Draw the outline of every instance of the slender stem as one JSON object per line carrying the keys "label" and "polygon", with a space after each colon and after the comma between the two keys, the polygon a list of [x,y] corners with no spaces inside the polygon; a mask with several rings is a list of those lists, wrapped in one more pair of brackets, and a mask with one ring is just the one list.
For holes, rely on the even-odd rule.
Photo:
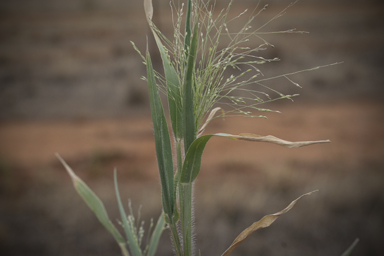
{"label": "slender stem", "polygon": [[176,140],[177,162],[177,169],[175,181],[176,187],[178,194],[180,209],[180,217],[182,232],[183,248],[184,256],[192,256],[192,235],[193,231],[192,218],[192,184],[179,184],[181,169],[182,171],[182,166],[184,158],[183,149],[181,140]]}
{"label": "slender stem", "polygon": [[175,191],[177,191],[177,189],[180,177],[182,167],[183,163],[182,145],[182,139],[176,139],[176,152],[177,164],[177,168],[175,178],[175,183],[176,187]]}
{"label": "slender stem", "polygon": [[125,242],[124,244],[120,244],[119,242],[119,245],[121,249],[123,256],[130,256],[130,255],[126,247],[126,246]]}
{"label": "slender stem", "polygon": [[183,238],[183,242],[184,256],[191,256],[192,254],[192,235],[193,231],[192,218],[192,183],[187,183],[189,184],[181,184],[179,185],[180,207],[180,214],[182,229]]}
{"label": "slender stem", "polygon": [[183,252],[181,246],[178,233],[177,228],[175,223],[171,223],[170,226],[172,238],[175,250],[177,256],[183,256]]}
{"label": "slender stem", "polygon": [[[178,192],[179,182],[183,161],[182,140],[183,139],[176,138],[176,152],[177,168],[175,176],[175,190],[176,194]],[[180,242],[179,234],[175,223],[171,224],[170,225],[172,235],[172,239],[175,247],[176,255],[184,256]],[[176,195],[177,199],[179,195]]]}

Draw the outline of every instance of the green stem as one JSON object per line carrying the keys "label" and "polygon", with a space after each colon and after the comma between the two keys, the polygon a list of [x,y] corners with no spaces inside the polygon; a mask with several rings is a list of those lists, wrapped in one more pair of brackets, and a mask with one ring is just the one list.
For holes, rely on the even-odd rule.
{"label": "green stem", "polygon": [[183,238],[183,244],[184,256],[191,256],[192,254],[192,235],[193,231],[192,218],[192,183],[187,183],[189,184],[181,184],[179,185],[180,207],[180,214],[182,230]]}
{"label": "green stem", "polygon": [[176,189],[178,192],[178,196],[180,208],[180,217],[182,232],[183,248],[184,256],[192,256],[192,235],[193,231],[192,220],[192,183],[186,184],[180,184],[180,176],[183,164],[184,158],[183,152],[182,141],[180,140],[176,140],[177,162],[177,170],[175,179]]}
{"label": "green stem", "polygon": [[123,256],[130,256],[130,255],[126,247],[125,242],[124,244],[120,244],[119,242],[119,245],[121,249]]}
{"label": "green stem", "polygon": [[178,233],[177,228],[175,223],[171,223],[170,226],[171,233],[174,246],[175,250],[177,256],[183,256],[183,252],[181,246]]}
{"label": "green stem", "polygon": [[[176,138],[176,152],[177,164],[177,168],[175,176],[175,193],[179,192],[178,191],[179,181],[183,162],[182,141],[182,139]],[[184,256],[180,242],[179,234],[177,230],[176,223],[173,222],[170,226],[173,241],[176,253],[176,255]],[[175,198],[179,198],[177,194]]]}
{"label": "green stem", "polygon": [[176,139],[176,152],[177,164],[177,168],[175,177],[175,181],[176,189],[175,189],[177,192],[177,189],[179,182],[181,172],[183,163],[182,145],[182,140],[180,139]]}

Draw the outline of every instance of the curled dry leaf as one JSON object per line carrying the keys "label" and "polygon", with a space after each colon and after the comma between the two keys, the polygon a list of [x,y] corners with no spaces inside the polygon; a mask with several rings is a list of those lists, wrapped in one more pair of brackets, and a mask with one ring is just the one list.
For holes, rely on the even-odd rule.
{"label": "curled dry leaf", "polygon": [[221,133],[219,134],[215,134],[217,135],[227,137],[236,140],[256,141],[257,142],[267,142],[276,144],[289,148],[294,148],[315,144],[324,143],[328,143],[331,141],[330,140],[308,141],[303,141],[293,142],[284,140],[271,135],[264,136],[253,134],[246,133],[242,133],[238,135],[233,135]]}
{"label": "curled dry leaf", "polygon": [[303,197],[311,194],[317,191],[317,190],[302,195],[295,200],[290,203],[286,208],[281,211],[274,214],[269,215],[265,216],[260,220],[259,221],[254,223],[249,227],[239,234],[239,236],[235,239],[231,245],[222,255],[223,256],[227,256],[229,255],[243,242],[254,232],[259,229],[268,227],[269,226],[280,216],[288,211],[293,208],[297,201]]}
{"label": "curled dry leaf", "polygon": [[209,123],[213,118],[217,111],[222,110],[223,115],[224,117],[224,111],[219,107],[217,107],[213,109],[210,113],[206,121],[200,128],[198,132],[197,138],[198,137],[200,137]]}

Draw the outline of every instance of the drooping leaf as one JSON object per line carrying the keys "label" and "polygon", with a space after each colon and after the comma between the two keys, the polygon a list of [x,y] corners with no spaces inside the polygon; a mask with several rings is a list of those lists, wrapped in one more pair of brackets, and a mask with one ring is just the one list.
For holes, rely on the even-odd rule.
{"label": "drooping leaf", "polygon": [[165,222],[164,213],[162,212],[158,220],[155,228],[151,236],[150,243],[149,242],[148,252],[147,256],[154,256],[157,250],[157,249],[161,235],[163,232],[165,228]]}
{"label": "drooping leaf", "polygon": [[286,208],[281,211],[277,212],[277,213],[265,216],[260,220],[254,223],[243,231],[238,236],[233,242],[229,248],[221,255],[223,256],[227,256],[229,255],[254,232],[259,229],[269,227],[277,218],[283,214],[287,213],[289,210],[293,208],[297,201],[303,197],[311,194],[317,191],[312,191],[312,192],[304,194],[299,197],[290,203]]}
{"label": "drooping leaf", "polygon": [[110,220],[104,205],[98,197],[74,172],[61,157],[59,154],[56,154],[57,157],[63,165],[67,171],[71,178],[74,186],[79,195],[81,196],[88,206],[94,213],[103,226],[110,232],[115,239],[119,245],[124,255],[129,255],[127,251],[125,241],[123,237]]}
{"label": "drooping leaf", "polygon": [[175,209],[175,201],[174,180],[172,152],[169,131],[157,87],[151,59],[147,49],[147,55],[146,59],[147,65],[147,76],[150,99],[150,106],[153,124],[154,125],[155,145],[158,164],[161,182],[162,192],[163,208],[166,215],[169,220],[172,219],[177,212]]}
{"label": "drooping leaf", "polygon": [[202,154],[206,145],[210,138],[214,136],[223,137],[236,140],[241,140],[257,142],[266,142],[275,144],[289,148],[293,148],[311,145],[321,143],[326,143],[330,142],[329,140],[311,141],[306,141],[292,142],[280,139],[274,136],[269,135],[265,136],[244,133],[239,135],[234,135],[223,133],[219,133],[211,135],[205,135],[198,138],[192,143],[186,155],[185,159],[180,176],[180,183],[189,183],[193,182],[196,178],[200,170]]}
{"label": "drooping leaf", "polygon": [[221,136],[236,140],[254,141],[259,142],[267,142],[272,143],[289,148],[295,148],[305,146],[322,143],[328,143],[331,141],[330,140],[308,141],[302,141],[294,142],[283,140],[271,135],[264,136],[253,134],[248,133],[244,133],[237,135],[233,135],[222,133],[218,133],[220,134],[216,134],[216,136]]}
{"label": "drooping leaf", "polygon": [[128,242],[129,248],[133,256],[142,256],[142,252],[138,243],[137,237],[132,229],[132,228],[127,219],[127,216],[122,203],[121,200],[118,187],[116,171],[115,169],[114,174],[114,179],[116,195],[121,218],[123,226]]}

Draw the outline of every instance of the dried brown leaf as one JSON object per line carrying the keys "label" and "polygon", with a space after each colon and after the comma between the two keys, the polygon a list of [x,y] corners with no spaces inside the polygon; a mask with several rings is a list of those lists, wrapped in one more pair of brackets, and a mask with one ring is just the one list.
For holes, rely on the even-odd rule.
{"label": "dried brown leaf", "polygon": [[217,111],[222,110],[224,116],[224,112],[220,107],[216,107],[218,108],[213,109],[210,113],[206,121],[201,127],[198,132],[197,138],[198,137],[200,137],[209,123],[213,118]]}
{"label": "dried brown leaf", "polygon": [[258,142],[267,142],[276,144],[289,148],[294,148],[315,144],[324,143],[328,143],[331,141],[329,140],[309,141],[303,141],[293,142],[284,140],[271,135],[264,136],[253,134],[246,133],[242,133],[238,135],[222,134],[215,134],[237,140],[255,141]]}
{"label": "dried brown leaf", "polygon": [[262,228],[265,228],[271,225],[278,217],[292,209],[296,202],[303,197],[311,194],[317,191],[313,191],[302,195],[295,200],[290,203],[286,208],[281,211],[274,214],[264,216],[262,219],[257,222],[254,223],[249,227],[239,234],[237,238],[235,239],[231,245],[222,255],[223,256],[228,256],[255,231]]}

